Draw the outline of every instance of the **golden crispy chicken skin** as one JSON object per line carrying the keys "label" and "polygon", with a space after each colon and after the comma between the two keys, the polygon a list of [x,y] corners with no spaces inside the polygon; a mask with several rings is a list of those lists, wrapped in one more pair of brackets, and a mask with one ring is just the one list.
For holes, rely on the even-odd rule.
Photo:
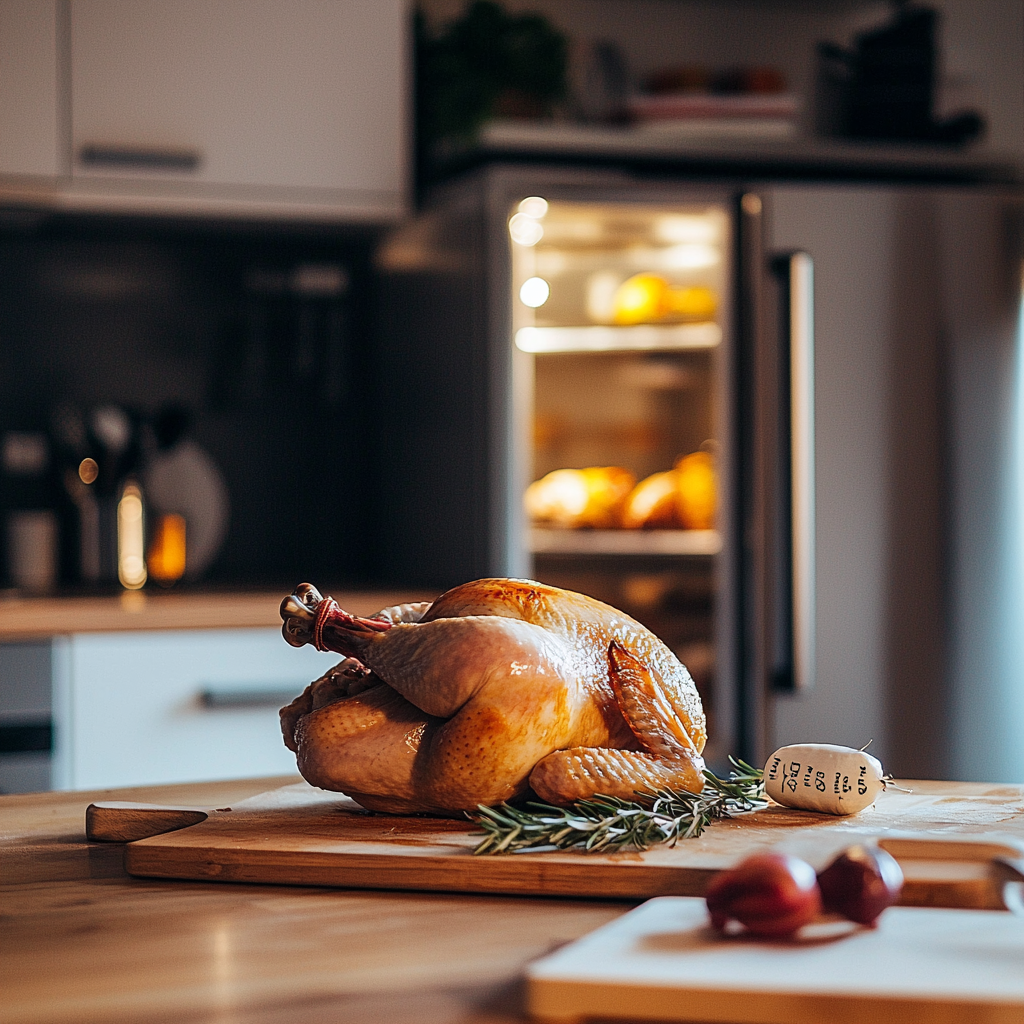
{"label": "golden crispy chicken skin", "polygon": [[636,791],[665,787],[701,789],[706,724],[698,692],[687,670],[664,644],[642,625],[614,608],[582,595],[526,580],[484,579],[453,588],[431,604],[396,606],[366,620],[349,615],[306,583],[282,603],[283,635],[294,647],[309,643],[347,656],[280,713],[285,742],[296,753],[300,772],[314,786],[344,792],[369,809],[393,813],[419,812],[455,816],[533,791],[544,800],[560,804],[596,794],[630,797]]}

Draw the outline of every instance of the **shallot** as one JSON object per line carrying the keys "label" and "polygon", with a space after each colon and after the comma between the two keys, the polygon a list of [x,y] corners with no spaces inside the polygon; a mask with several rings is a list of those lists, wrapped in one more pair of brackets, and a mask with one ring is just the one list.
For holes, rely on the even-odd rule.
{"label": "shallot", "polygon": [[813,868],[803,860],[782,853],[771,852],[751,855],[734,868],[716,875],[707,890],[706,899],[712,925],[722,931],[735,920],[754,935],[769,937],[784,937],[792,934],[819,915],[821,908],[820,892]]}
{"label": "shallot", "polygon": [[859,924],[873,926],[881,912],[896,902],[903,887],[903,873],[897,861],[885,851],[875,846],[858,845],[847,848],[818,875],[817,880],[824,910],[839,914]]}

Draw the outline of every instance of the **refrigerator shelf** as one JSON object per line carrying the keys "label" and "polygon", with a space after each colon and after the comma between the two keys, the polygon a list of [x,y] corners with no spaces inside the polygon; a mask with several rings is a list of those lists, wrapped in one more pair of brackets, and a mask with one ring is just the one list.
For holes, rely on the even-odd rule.
{"label": "refrigerator shelf", "polygon": [[642,555],[716,555],[722,550],[722,537],[716,530],[580,530],[541,528],[533,527],[528,532],[528,545],[532,554]]}
{"label": "refrigerator shelf", "polygon": [[544,327],[522,327],[515,334],[515,344],[521,351],[537,354],[555,353],[699,349],[713,348],[722,341],[721,326],[713,322],[696,323],[663,325]]}

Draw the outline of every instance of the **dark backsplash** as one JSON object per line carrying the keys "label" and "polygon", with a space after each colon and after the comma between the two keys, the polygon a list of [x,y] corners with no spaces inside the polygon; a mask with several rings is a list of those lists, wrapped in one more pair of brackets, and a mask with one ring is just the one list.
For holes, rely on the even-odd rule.
{"label": "dark backsplash", "polygon": [[190,411],[190,436],[210,454],[225,476],[231,499],[230,525],[225,545],[203,581],[215,585],[282,585],[306,579],[356,583],[371,581],[374,576],[372,450],[377,403],[373,401],[373,291],[369,268],[373,236],[366,232],[239,225],[214,226],[113,219],[0,217],[0,431],[44,431],[61,404],[86,411],[102,404],[117,404],[145,419],[172,402]]}

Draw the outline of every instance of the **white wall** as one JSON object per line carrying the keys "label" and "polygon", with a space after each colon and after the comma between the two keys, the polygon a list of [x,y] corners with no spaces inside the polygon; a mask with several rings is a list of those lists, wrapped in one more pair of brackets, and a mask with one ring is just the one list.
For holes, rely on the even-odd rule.
{"label": "white wall", "polygon": [[963,77],[968,80],[980,108],[988,114],[989,132],[986,144],[992,149],[1024,155],[1024,2],[1020,0],[938,0],[936,6],[944,12],[945,26],[944,30],[946,74],[952,78]]}
{"label": "white wall", "polygon": [[1024,322],[1021,318],[1020,250],[1024,203],[1009,210],[978,197],[958,197],[943,208],[941,224],[944,267],[943,319],[950,386],[949,430],[956,439],[948,469],[951,493],[949,722],[948,737],[950,776],[967,780],[1024,782],[1024,480]]}

